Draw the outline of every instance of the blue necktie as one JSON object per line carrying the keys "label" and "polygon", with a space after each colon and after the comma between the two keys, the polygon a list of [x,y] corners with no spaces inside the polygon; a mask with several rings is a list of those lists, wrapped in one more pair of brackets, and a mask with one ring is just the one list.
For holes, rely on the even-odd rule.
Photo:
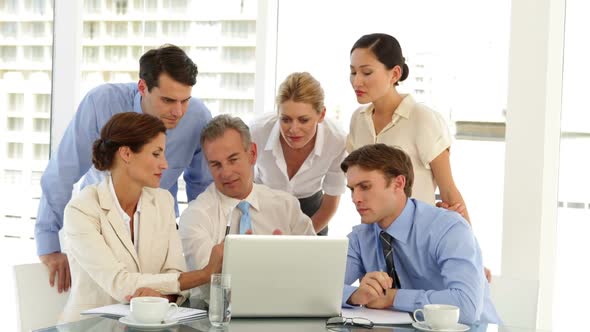
{"label": "blue necktie", "polygon": [[249,213],[249,209],[250,205],[247,201],[242,201],[238,204],[237,208],[238,207],[242,214],[240,220],[240,224],[239,231],[240,229],[240,234],[245,234],[245,233],[248,229],[252,229],[251,222],[251,218]]}

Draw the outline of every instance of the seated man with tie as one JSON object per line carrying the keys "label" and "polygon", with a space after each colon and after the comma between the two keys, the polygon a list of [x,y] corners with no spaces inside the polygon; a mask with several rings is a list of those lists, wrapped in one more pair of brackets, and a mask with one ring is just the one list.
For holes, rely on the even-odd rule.
{"label": "seated man with tie", "polygon": [[[455,212],[435,207],[412,198],[413,170],[410,158],[402,150],[382,144],[366,145],[352,152],[340,165],[346,174],[347,184],[352,193],[352,199],[361,218],[361,225],[355,226],[349,236],[349,245],[342,306],[363,305],[372,308],[386,308],[411,312],[428,304],[450,304],[460,307],[460,321],[469,325],[477,322],[497,324],[500,320],[490,299],[489,287],[484,276],[481,251],[470,226],[462,216]],[[350,286],[360,279],[359,287]]]}
{"label": "seated man with tie", "polygon": [[[202,129],[200,141],[209,169],[214,181],[204,192],[191,202],[180,218],[179,227],[186,262],[189,268],[206,265],[213,246],[223,241],[226,233],[226,225],[230,226],[229,233],[255,234],[315,235],[312,222],[301,210],[297,199],[290,194],[253,182],[257,150],[256,144],[252,142],[248,126],[239,118],[223,114],[214,118]],[[191,300],[208,298],[207,289],[194,290]],[[193,307],[203,305],[192,303]]]}

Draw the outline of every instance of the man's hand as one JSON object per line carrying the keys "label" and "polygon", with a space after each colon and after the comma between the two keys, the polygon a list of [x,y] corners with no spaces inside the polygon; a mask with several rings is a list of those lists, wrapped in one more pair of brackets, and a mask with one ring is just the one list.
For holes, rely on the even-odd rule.
{"label": "man's hand", "polygon": [[484,271],[486,279],[487,279],[488,283],[491,283],[492,279],[492,275],[491,270],[486,267],[484,267]]}
{"label": "man's hand", "polygon": [[363,277],[357,290],[353,292],[348,301],[349,304],[358,305],[366,305],[374,302],[378,300],[386,301],[385,297],[387,297],[386,290],[391,289],[393,284],[393,280],[387,273],[378,271],[368,273]]}
{"label": "man's hand", "polygon": [[57,273],[57,287],[58,293],[62,293],[64,291],[68,291],[71,285],[71,279],[69,265],[68,260],[66,255],[62,253],[52,253],[48,254],[39,256],[41,262],[48,267],[49,271],[49,283],[52,288],[55,284],[55,278]]}
{"label": "man's hand", "polygon": [[150,288],[145,287],[141,287],[136,290],[133,295],[129,295],[125,297],[126,301],[130,302],[132,298],[139,297],[163,297],[161,293],[157,291]]}
{"label": "man's hand", "polygon": [[460,203],[457,203],[453,205],[452,206],[445,202],[439,201],[441,202],[436,202],[436,206],[440,208],[442,208],[459,213],[462,217],[466,219],[467,218],[465,206]]}
{"label": "man's hand", "polygon": [[398,289],[387,289],[386,291],[386,295],[369,302],[366,306],[369,308],[374,309],[381,309],[390,308],[393,304],[397,290]]}
{"label": "man's hand", "polygon": [[209,272],[210,274],[215,273],[221,273],[222,267],[224,248],[224,242],[221,242],[221,243],[214,245],[211,251],[210,255],[209,262],[205,268],[205,270]]}

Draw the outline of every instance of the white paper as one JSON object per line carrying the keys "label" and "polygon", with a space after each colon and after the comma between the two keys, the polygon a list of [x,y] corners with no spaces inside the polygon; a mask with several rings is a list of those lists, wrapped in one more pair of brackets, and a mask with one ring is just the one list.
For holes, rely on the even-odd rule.
{"label": "white paper", "polygon": [[[113,304],[88,310],[81,313],[83,315],[93,314],[118,316],[121,317],[130,315],[130,306],[125,304]],[[179,307],[174,313],[167,316],[167,320],[173,320],[184,321],[196,319],[204,317],[207,315],[207,312],[203,310],[183,307]]]}
{"label": "white paper", "polygon": [[351,318],[359,317],[367,319],[371,321],[376,325],[406,324],[410,324],[414,322],[414,321],[408,312],[403,312],[387,309],[371,309],[363,307],[356,307],[354,308],[342,308],[342,317]]}

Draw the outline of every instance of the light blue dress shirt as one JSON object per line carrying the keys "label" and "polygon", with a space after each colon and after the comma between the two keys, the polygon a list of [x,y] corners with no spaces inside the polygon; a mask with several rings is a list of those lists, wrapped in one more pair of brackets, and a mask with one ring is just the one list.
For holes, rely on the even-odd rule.
{"label": "light blue dress shirt", "polygon": [[[61,251],[58,235],[58,231],[62,228],[64,208],[71,198],[73,186],[85,174],[81,187],[100,182],[104,177],[104,173],[96,170],[92,165],[92,143],[97,139],[103,126],[114,114],[132,111],[141,113],[141,96],[135,82],[126,84],[104,84],[93,89],[82,100],[74,117],[67,128],[57,150],[52,156],[41,179],[42,194],[35,226],[35,233],[38,256]],[[211,114],[205,105],[198,99],[190,98],[188,110],[175,128],[167,130],[166,153],[168,168],[163,173],[160,184],[162,188],[169,190],[175,199],[178,189],[177,181],[183,170],[186,183],[187,198],[190,201],[207,188],[212,181],[200,144],[200,132],[211,118]],[[176,203],[177,215],[179,209]]]}
{"label": "light blue dress shirt", "polygon": [[[394,238],[394,255],[395,265],[402,288],[398,290],[393,305],[394,310],[411,312],[428,304],[451,304],[460,307],[460,321],[467,324],[480,323],[500,323],[500,319],[490,299],[489,287],[484,274],[481,251],[471,228],[463,218],[457,213],[438,208],[414,199],[408,199],[405,207],[401,214],[385,231]],[[380,227],[375,223],[355,226],[349,236],[349,245],[343,297],[343,306],[350,306],[345,303],[357,288],[350,285],[370,271],[386,271],[386,264],[379,239]]]}

